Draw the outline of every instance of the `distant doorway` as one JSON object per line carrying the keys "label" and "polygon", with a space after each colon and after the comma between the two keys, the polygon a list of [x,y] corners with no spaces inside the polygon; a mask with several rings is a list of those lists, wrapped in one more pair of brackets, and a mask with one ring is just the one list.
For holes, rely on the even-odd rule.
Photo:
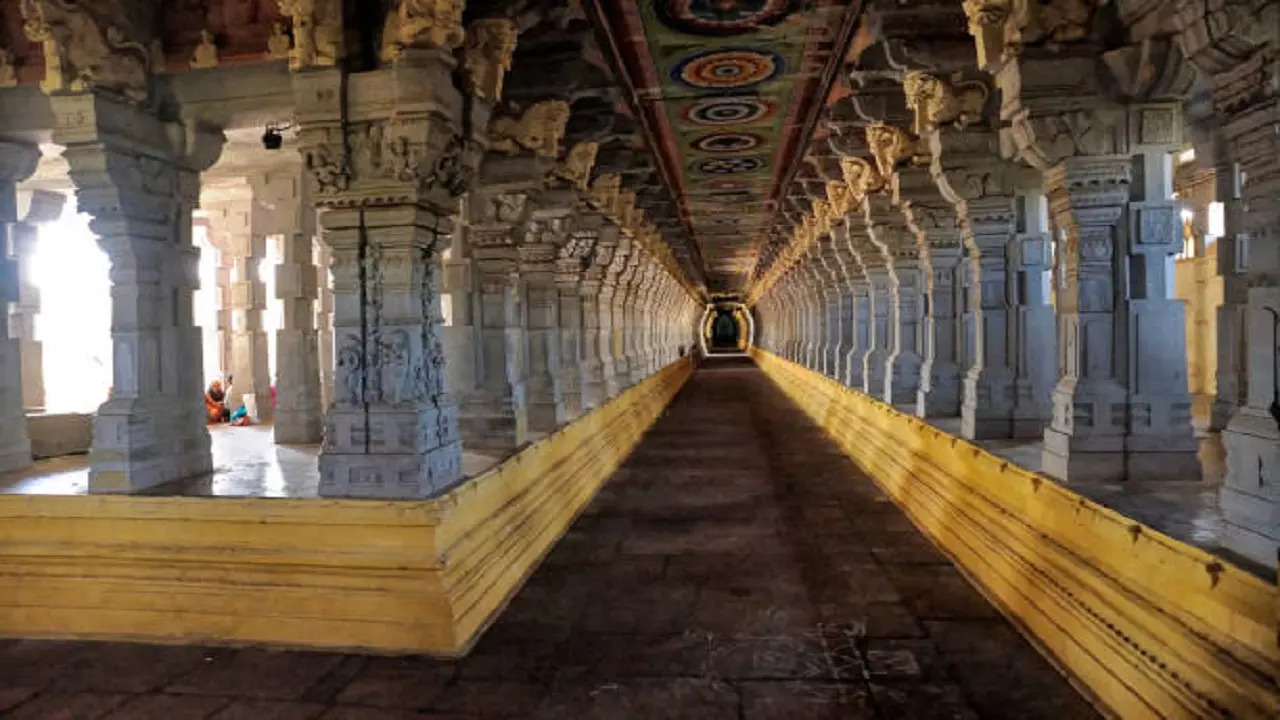
{"label": "distant doorway", "polygon": [[739,343],[740,333],[739,325],[731,310],[718,308],[715,312],[711,330],[711,350],[722,352],[737,352],[740,348]]}

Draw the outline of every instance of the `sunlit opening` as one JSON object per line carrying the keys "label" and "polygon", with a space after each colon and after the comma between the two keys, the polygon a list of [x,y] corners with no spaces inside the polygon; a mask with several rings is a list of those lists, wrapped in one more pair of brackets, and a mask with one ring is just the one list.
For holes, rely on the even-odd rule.
{"label": "sunlit opening", "polygon": [[111,298],[110,263],[89,226],[90,216],[78,213],[70,204],[58,221],[39,226],[38,243],[31,262],[32,279],[41,296],[41,309],[35,320],[37,337],[43,342],[43,367],[46,390],[46,410],[51,413],[74,412],[95,412],[107,398],[112,383]]}
{"label": "sunlit opening", "polygon": [[277,333],[283,322],[283,308],[282,301],[276,297],[276,269],[281,261],[281,236],[274,235],[267,238],[265,256],[259,263],[258,272],[265,286],[266,298],[266,306],[262,320],[268,348],[268,370],[271,387],[276,386],[277,370],[277,351],[276,347]]}
{"label": "sunlit opening", "polygon": [[207,226],[200,224],[193,227],[193,239],[200,252],[198,270],[199,288],[194,295],[194,323],[202,329],[202,344],[203,374],[205,387],[214,380],[225,376],[227,370],[222,367],[222,356],[218,325],[218,309],[219,302],[217,280],[220,259],[218,250],[209,242]]}

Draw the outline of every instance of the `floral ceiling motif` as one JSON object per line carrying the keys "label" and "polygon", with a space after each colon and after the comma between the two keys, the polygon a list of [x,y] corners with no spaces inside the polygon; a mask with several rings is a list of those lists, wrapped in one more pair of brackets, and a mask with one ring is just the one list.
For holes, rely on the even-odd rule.
{"label": "floral ceiling motif", "polygon": [[762,239],[773,230],[782,184],[804,152],[812,126],[807,120],[826,99],[825,77],[842,55],[857,5],[839,0],[639,0],[632,2],[594,0],[596,13],[604,20],[616,58],[640,100],[640,115],[686,223],[697,243],[711,292],[742,292]]}

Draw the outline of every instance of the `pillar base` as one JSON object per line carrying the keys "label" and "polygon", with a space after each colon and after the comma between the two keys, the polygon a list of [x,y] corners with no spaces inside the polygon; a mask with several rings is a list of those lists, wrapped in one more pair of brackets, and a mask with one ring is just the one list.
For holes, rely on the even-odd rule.
{"label": "pillar base", "polygon": [[403,409],[390,407],[350,408],[334,408],[328,416],[324,449],[319,458],[320,495],[328,497],[418,498],[435,496],[454,486],[461,478],[461,445],[453,431],[456,409],[448,403],[439,408]]}
{"label": "pillar base", "polygon": [[1076,438],[1051,428],[1045,431],[1041,471],[1050,476],[1071,484],[1134,482],[1186,482],[1200,480],[1200,468],[1194,449],[1139,451],[1125,448],[1126,438],[1122,436]]}
{"label": "pillar base", "polygon": [[112,399],[101,406],[93,420],[93,442],[90,452],[89,492],[126,493],[151,488],[171,482],[211,473],[213,469],[209,438],[202,407],[196,404],[167,401],[151,403],[135,399]]}
{"label": "pillar base", "polygon": [[562,400],[536,399],[532,393],[527,401],[528,427],[529,432],[548,433],[553,432],[568,421],[566,410]]}
{"label": "pillar base", "polygon": [[886,376],[886,368],[890,353],[886,350],[873,350],[865,355],[863,359],[863,391],[878,400],[885,400],[884,395]]}
{"label": "pillar base", "polygon": [[511,395],[498,399],[483,396],[469,398],[460,405],[459,430],[463,443],[468,450],[503,453],[511,452],[527,442],[529,429],[529,413],[524,394],[524,387],[511,387]]}
{"label": "pillar base", "polygon": [[922,361],[919,356],[912,354],[899,354],[891,357],[888,361],[886,371],[886,383],[884,387],[884,396],[890,404],[915,406],[919,391]]}
{"label": "pillar base", "polygon": [[1228,471],[1221,490],[1220,504],[1225,520],[1222,546],[1267,566],[1275,563],[1280,547],[1280,483],[1275,479],[1274,468],[1280,466],[1280,428],[1265,410],[1249,407],[1239,409],[1221,435],[1227,450]]}
{"label": "pillar base", "polygon": [[[917,392],[916,411],[917,416],[925,418],[948,417],[959,417],[961,400],[961,381],[959,368],[951,364],[938,364],[927,369],[929,380],[927,389],[923,387]],[[926,370],[923,366],[921,371],[922,377]]]}
{"label": "pillar base", "polygon": [[983,369],[976,372],[972,370],[965,376],[963,398],[961,406],[961,436],[969,440],[1002,439],[1013,437],[1013,402],[1014,398],[1013,379],[1005,367],[998,370]]}
{"label": "pillar base", "polygon": [[840,381],[848,387],[858,390],[861,390],[864,386],[864,369],[863,354],[859,351],[852,351],[846,356],[844,369]]}

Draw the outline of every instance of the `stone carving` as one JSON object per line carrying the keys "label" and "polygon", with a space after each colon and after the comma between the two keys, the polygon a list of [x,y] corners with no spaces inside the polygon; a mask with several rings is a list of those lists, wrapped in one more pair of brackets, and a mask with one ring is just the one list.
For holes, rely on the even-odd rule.
{"label": "stone carving", "polygon": [[512,58],[517,43],[518,29],[512,20],[498,18],[478,20],[468,27],[464,54],[468,91],[477,98],[494,102],[500,100],[506,72],[510,70]]}
{"label": "stone carving", "polygon": [[611,210],[616,203],[618,193],[621,186],[621,176],[615,173],[598,176],[592,184],[587,199],[591,205],[600,210]]}
{"label": "stone carving", "polygon": [[216,45],[212,34],[207,30],[202,30],[200,43],[195,48],[190,64],[191,69],[204,69],[216,67],[219,63]]}
{"label": "stone carving", "polygon": [[526,194],[514,193],[500,194],[493,198],[493,217],[500,222],[507,223],[519,222],[524,216],[527,199]]}
{"label": "stone carving", "polygon": [[393,404],[398,403],[411,402],[420,398],[421,393],[417,381],[421,373],[415,373],[409,335],[404,329],[396,329],[386,334],[379,343],[382,400]]}
{"label": "stone carving", "polygon": [[827,200],[835,217],[840,218],[852,210],[855,199],[847,182],[835,181],[827,181],[826,188]]}
{"label": "stone carving", "polygon": [[843,177],[852,195],[854,201],[859,201],[870,193],[880,190],[884,184],[884,180],[878,171],[865,158],[853,157],[842,157],[840,163]]}
{"label": "stone carving", "polygon": [[1050,47],[1081,41],[1090,37],[1094,10],[1101,4],[1100,0],[1056,0],[1052,3],[1038,0],[964,0],[963,7],[969,23],[969,32],[974,37],[977,48],[978,64],[981,69],[992,71],[1010,57],[1020,54],[1024,45],[1042,45]]}
{"label": "stone carving", "polygon": [[20,8],[24,18],[24,32],[31,41],[42,43],[46,72],[41,88],[47,92],[96,90],[109,92],[140,103],[148,97],[148,71],[152,65],[152,55],[148,47],[127,38],[120,26],[111,23],[126,21],[120,14],[99,17],[89,7],[60,0],[21,0]]}
{"label": "stone carving", "polygon": [[272,32],[267,41],[268,52],[268,56],[272,58],[280,59],[288,57],[292,46],[290,39],[280,23],[273,23]]}
{"label": "stone carving", "polygon": [[360,339],[354,335],[348,335],[343,341],[337,352],[336,365],[336,385],[335,390],[340,394],[336,397],[337,402],[352,405],[360,405],[362,400],[364,365]]}
{"label": "stone carving", "polygon": [[517,155],[523,150],[532,152],[539,157],[556,158],[560,153],[560,146],[570,114],[569,103],[559,100],[549,100],[535,103],[524,111],[518,120],[509,116],[497,116],[492,119],[487,132],[490,149],[510,155]]}
{"label": "stone carving", "polygon": [[279,0],[280,14],[292,18],[293,28],[293,48],[290,58],[290,67],[295,70],[317,66],[330,66],[335,65],[342,51],[342,23],[341,0]]}
{"label": "stone carving", "polygon": [[983,83],[975,82],[959,83],[955,89],[948,83],[933,75],[918,71],[910,71],[905,76],[903,86],[907,107],[914,112],[913,131],[919,136],[948,123],[953,123],[961,129],[981,120],[983,108],[989,94]]}
{"label": "stone carving", "polygon": [[1135,101],[1170,101],[1179,102],[1189,94],[1196,79],[1196,72],[1183,54],[1178,44],[1167,38],[1146,38],[1139,43],[1108,51],[1101,56],[1116,81],[1115,86],[1124,99]]}
{"label": "stone carving", "polygon": [[463,0],[398,0],[396,6],[388,13],[384,27],[381,59],[385,62],[395,61],[408,49],[438,49],[451,51],[463,43],[465,36],[462,25]]}
{"label": "stone carving", "polygon": [[901,128],[880,123],[876,123],[866,128],[866,139],[872,153],[876,160],[878,170],[882,177],[887,178],[894,173],[896,165],[908,155],[913,144],[908,134]]}
{"label": "stone carving", "polygon": [[345,155],[340,148],[335,148],[328,145],[319,145],[304,151],[304,164],[316,181],[318,193],[334,193],[346,190],[349,186],[351,178],[351,172]]}
{"label": "stone carving", "polygon": [[588,182],[598,151],[598,143],[594,141],[583,141],[574,145],[569,151],[564,161],[560,162],[552,172],[555,176],[571,183],[579,189],[584,191],[588,190]]}
{"label": "stone carving", "polygon": [[0,88],[13,87],[17,85],[17,79],[13,55],[10,51],[0,48]]}

